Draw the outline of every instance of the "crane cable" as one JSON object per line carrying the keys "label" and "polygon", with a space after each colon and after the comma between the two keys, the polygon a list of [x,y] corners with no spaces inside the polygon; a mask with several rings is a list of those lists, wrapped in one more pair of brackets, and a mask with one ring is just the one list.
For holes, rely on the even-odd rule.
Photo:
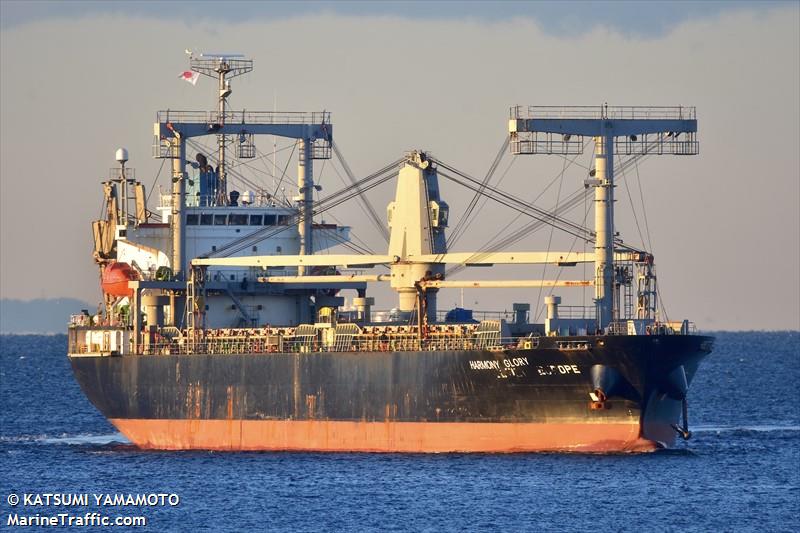
{"label": "crane cable", "polygon": [[[286,225],[278,229],[266,228],[256,231],[224,246],[211,253],[200,257],[222,256],[223,253],[227,256],[242,250],[249,246],[253,242],[258,242],[270,238],[303,221],[303,214],[297,213],[288,221]],[[323,212],[337,206],[359,193],[350,193],[341,198],[340,197],[343,193],[347,193],[350,188],[338,192],[320,201],[320,204],[312,210],[312,216]],[[393,175],[389,175],[362,190],[368,190],[373,187],[378,185]],[[368,180],[366,178],[362,183]]]}
{"label": "crane cable", "polygon": [[[359,204],[369,217],[387,244],[389,241],[389,234],[385,224],[378,216],[372,205],[364,195],[358,195]],[[356,185],[356,179],[348,164],[341,153],[337,144],[331,140],[331,147],[333,152],[339,161],[341,166],[352,185]],[[361,191],[356,186],[356,190]]]}
{"label": "crane cable", "polygon": [[[297,142],[292,144],[292,150],[288,157],[285,165],[282,171],[281,176],[279,180],[273,193],[273,197],[275,197],[280,189],[283,181],[286,176],[286,173],[288,169],[289,164],[292,158],[298,144]],[[284,196],[283,200],[289,205],[288,199]]]}
{"label": "crane cable", "polygon": [[[499,242],[492,242],[523,214],[519,213],[482,246],[472,259],[478,259],[496,251],[508,247],[544,226],[543,222],[536,220],[530,222]],[[592,192],[587,187],[574,193],[563,202],[559,212],[564,213],[571,211],[583,201],[586,209],[588,210],[587,201]],[[643,160],[649,155],[648,149],[658,144],[654,141],[650,146],[646,147],[645,152],[620,162],[614,172],[622,172],[631,165],[636,165],[638,173],[638,160]],[[455,275],[466,268],[466,264],[459,264],[447,270],[445,276]],[[559,174],[532,200],[532,204],[538,200],[562,175]],[[570,161],[565,169],[574,164],[589,169],[589,168],[577,163],[577,157],[581,154],[576,154]],[[584,225],[587,215],[584,216]],[[561,156],[566,160],[567,156]]]}
{"label": "crane cable", "polygon": [[[592,232],[589,228],[585,228],[529,203],[505,192],[487,185],[486,189],[494,196],[490,196],[484,191],[480,193],[509,208],[531,217],[553,225],[565,232],[580,238],[593,239]],[[439,162],[440,166],[454,172],[458,177],[452,175],[439,169],[438,173],[451,181],[474,191],[480,191],[477,180],[466,175],[455,169]]]}
{"label": "crane cable", "polygon": [[[592,230],[574,223],[568,220],[559,217],[550,212],[509,193],[487,184],[481,194],[518,211],[521,210],[533,218],[540,218],[544,220],[549,220],[549,224],[555,225],[561,230],[572,234],[579,233],[581,237],[592,237]],[[433,160],[440,166],[456,174],[461,178],[470,184],[469,185],[454,178],[446,173],[443,173],[447,178],[475,191],[481,191],[475,186],[480,184],[476,179],[441,161]],[[494,196],[491,196],[486,192],[487,190]],[[440,169],[438,173],[442,173]]]}
{"label": "crane cable", "polygon": [[[238,171],[236,171],[231,168],[227,168],[227,173],[238,180],[246,186],[257,190],[261,188],[258,184],[245,177]],[[187,139],[187,145],[199,151],[205,152],[209,153],[208,158],[213,162],[218,162],[218,157],[214,155],[213,151],[209,151],[207,147],[196,141],[191,138]]]}
{"label": "crane cable", "polygon": [[[546,272],[547,274],[547,260],[548,262],[551,248],[554,231],[555,230],[554,226],[550,226],[550,232],[547,245],[544,265],[542,275],[542,279],[547,279]],[[564,159],[562,165],[562,170],[560,174],[561,177],[559,183],[554,211],[558,211],[561,192],[564,179],[563,179],[566,168],[566,159]],[[535,301],[540,301],[543,286],[540,286],[538,292],[537,297]],[[561,270],[559,269],[558,275],[560,276]]]}
{"label": "crane cable", "polygon": [[[402,160],[398,159],[352,185],[334,193],[319,201],[312,211],[312,216],[333,208],[350,199],[370,189],[383,183],[394,176],[393,172]],[[258,230],[200,257],[225,257],[242,250],[249,246],[253,242],[258,242],[272,237],[303,221],[302,215],[298,213],[289,220],[286,226],[276,229],[268,227]],[[354,192],[356,188],[360,189]]]}
{"label": "crane cable", "polygon": [[509,136],[505,136],[502,145],[485,176],[481,185],[481,192],[475,192],[463,214],[447,239],[447,246],[448,248],[456,242],[466,230],[471,222],[470,218],[478,202],[481,197],[481,193],[494,174],[504,156],[509,144]]}
{"label": "crane cable", "polygon": [[[567,168],[574,164],[580,154],[576,154],[570,161],[564,156],[565,161],[569,161],[559,174],[555,176],[539,194],[531,200],[531,203],[535,203],[549,190],[552,185],[562,177]],[[522,214],[518,213],[515,217],[489,239],[480,249],[485,250],[497,251],[498,245],[492,245],[492,241],[496,239],[512,225]],[[533,221],[516,232],[511,236],[512,238],[508,245],[512,244],[527,235],[529,231],[537,229],[543,225],[538,221]],[[450,273],[456,273],[464,268],[464,265],[459,265],[447,271]],[[511,161],[517,161],[516,157]],[[507,245],[502,245],[499,247],[504,247]],[[585,147],[585,141],[583,147]]]}
{"label": "crane cable", "polygon": [[[562,205],[564,211],[569,211],[578,205],[578,200],[582,200],[586,201],[591,192],[587,187],[574,193]],[[624,171],[629,165],[636,164],[638,173],[638,160],[643,159],[649,155],[648,149],[657,146],[657,142],[653,142],[650,146],[646,147],[645,152],[620,162],[615,169],[615,173]],[[576,154],[569,162],[566,168],[550,182],[530,203],[534,203],[561,177],[568,167],[574,164],[582,167],[588,169],[590,168],[577,163],[577,157],[581,154]],[[522,234],[515,238],[510,243],[505,238],[506,245],[512,244],[524,236],[529,232],[535,231],[543,225],[537,221],[533,221],[519,230]],[[518,214],[507,224],[492,237],[481,249],[484,250],[491,247],[491,251],[496,251],[496,247],[492,246],[492,242],[522,215]],[[566,160],[567,156],[561,156]]]}

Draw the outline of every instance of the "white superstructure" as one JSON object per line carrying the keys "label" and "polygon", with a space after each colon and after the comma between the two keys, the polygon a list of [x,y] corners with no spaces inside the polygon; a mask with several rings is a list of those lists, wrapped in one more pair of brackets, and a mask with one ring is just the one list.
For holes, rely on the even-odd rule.
{"label": "white superstructure", "polygon": [[[135,179],[134,169],[126,167],[130,155],[121,147],[115,154],[120,167],[111,170],[109,181],[104,183],[105,217],[94,223],[95,258],[102,271],[114,263],[124,263],[135,269],[137,289],[132,293],[133,305],[142,306],[139,300],[155,293],[169,301],[162,316],[169,325],[186,325],[192,311],[184,309],[186,271],[190,261],[199,257],[244,257],[254,255],[309,255],[349,241],[349,228],[313,222],[313,192],[320,189],[314,184],[313,160],[331,158],[332,128],[329,113],[232,111],[227,100],[232,92],[230,78],[250,72],[253,62],[238,55],[203,55],[190,57],[192,71],[217,79],[220,88],[215,112],[159,111],[155,125],[154,157],[171,160],[172,191],[161,195],[153,212],[147,208],[144,186]],[[231,327],[269,323],[297,324],[309,320],[315,291],[289,287],[253,290],[258,274],[252,267],[210,268],[207,273],[210,289],[203,306],[207,322],[211,327]],[[297,196],[279,201],[264,189],[237,191],[230,185],[232,161],[255,158],[255,136],[270,135],[295,139],[299,148]],[[105,294],[106,312],[113,319],[121,314],[120,309],[130,305],[129,298]],[[192,139],[207,136],[216,136],[217,153],[202,153]],[[302,267],[274,269],[271,274],[289,276],[306,273]],[[155,326],[152,316],[144,320]]]}

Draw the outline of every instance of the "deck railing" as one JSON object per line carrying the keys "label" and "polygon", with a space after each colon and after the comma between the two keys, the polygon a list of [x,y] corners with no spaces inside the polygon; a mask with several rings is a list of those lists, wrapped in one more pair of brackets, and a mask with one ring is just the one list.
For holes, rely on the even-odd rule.
{"label": "deck railing", "polygon": [[[176,328],[164,328],[156,332],[142,333],[135,350],[127,328],[88,325],[84,315],[77,315],[70,327],[69,354],[122,354],[135,353],[147,355],[192,354],[196,353],[221,354],[275,353],[282,352],[310,353],[323,352],[440,351],[530,349],[538,346],[541,338],[533,336],[508,338],[500,336],[499,330],[480,330],[487,323],[455,326],[445,325],[432,326],[426,338],[420,338],[417,327],[399,326],[368,326],[360,330],[352,323],[353,330],[344,329],[342,323],[334,330],[315,329],[311,324],[305,328],[230,328],[218,330],[180,330]],[[695,325],[689,321],[679,322],[642,324],[639,328],[633,321],[617,321],[609,325],[606,335],[693,335],[697,333]],[[90,342],[88,332],[127,333],[111,347],[103,349],[96,336]],[[555,336],[558,349],[582,349],[587,341]]]}
{"label": "deck railing", "polygon": [[138,352],[144,355],[168,355],[201,353],[206,354],[231,354],[291,353],[352,352],[444,351],[485,350],[491,351],[512,348],[529,349],[538,346],[538,338],[501,338],[494,342],[487,342],[476,337],[419,339],[410,335],[406,336],[395,335],[389,338],[347,339],[338,338],[330,343],[323,343],[316,340],[302,337],[274,338],[254,337],[229,337],[192,339],[188,337],[175,338],[170,341],[162,341],[142,344]]}
{"label": "deck railing", "polygon": [[261,111],[226,111],[222,113],[215,111],[164,110],[157,113],[156,122],[161,123],[171,123],[175,124],[186,123],[216,124],[220,123],[235,124],[330,124],[331,118],[331,113],[326,111],[316,112],[283,112]]}
{"label": "deck railing", "polygon": [[605,105],[587,106],[519,106],[510,107],[510,119],[629,119],[633,120],[646,119],[662,119],[692,120],[696,119],[696,107],[692,106],[609,106]]}

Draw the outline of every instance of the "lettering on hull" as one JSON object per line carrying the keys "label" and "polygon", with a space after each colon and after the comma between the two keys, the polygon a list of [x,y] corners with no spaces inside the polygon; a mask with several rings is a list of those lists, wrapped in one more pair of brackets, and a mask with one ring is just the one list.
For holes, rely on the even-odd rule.
{"label": "lettering on hull", "polygon": [[565,375],[573,374],[574,375],[582,374],[579,367],[573,364],[565,365],[554,365],[537,365],[537,371],[540,376]]}
{"label": "lettering on hull", "polygon": [[527,374],[520,368],[529,366],[528,357],[518,357],[499,360],[469,360],[470,369],[476,371],[496,371],[498,379],[504,379],[510,376],[523,377]]}
{"label": "lettering on hull", "polygon": [[[527,357],[512,358],[499,360],[469,360],[470,369],[474,371],[493,371],[497,372],[497,377],[502,379],[512,376],[524,377],[527,374],[520,368],[530,366]],[[552,364],[548,365],[535,365],[536,372],[540,376],[579,375],[582,373],[578,365],[572,364]]]}

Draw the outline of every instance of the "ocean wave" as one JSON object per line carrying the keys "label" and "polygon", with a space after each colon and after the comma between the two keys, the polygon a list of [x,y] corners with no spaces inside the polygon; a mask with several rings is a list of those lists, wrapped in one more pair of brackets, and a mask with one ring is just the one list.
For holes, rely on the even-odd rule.
{"label": "ocean wave", "polygon": [[800,432],[800,425],[783,425],[777,424],[775,425],[742,425],[724,426],[702,425],[691,427],[692,433],[730,433],[734,432],[738,433],[745,432]]}
{"label": "ocean wave", "polygon": [[46,435],[29,435],[7,436],[0,436],[0,443],[7,444],[27,444],[50,445],[91,446],[126,445],[131,443],[120,433],[113,433],[111,434],[81,434],[75,435],[63,434],[58,436]]}
{"label": "ocean wave", "polygon": [[117,432],[112,434],[65,436],[53,438],[46,438],[38,440],[39,443],[44,444],[86,445],[101,446],[116,444],[130,444],[130,441],[121,434]]}

